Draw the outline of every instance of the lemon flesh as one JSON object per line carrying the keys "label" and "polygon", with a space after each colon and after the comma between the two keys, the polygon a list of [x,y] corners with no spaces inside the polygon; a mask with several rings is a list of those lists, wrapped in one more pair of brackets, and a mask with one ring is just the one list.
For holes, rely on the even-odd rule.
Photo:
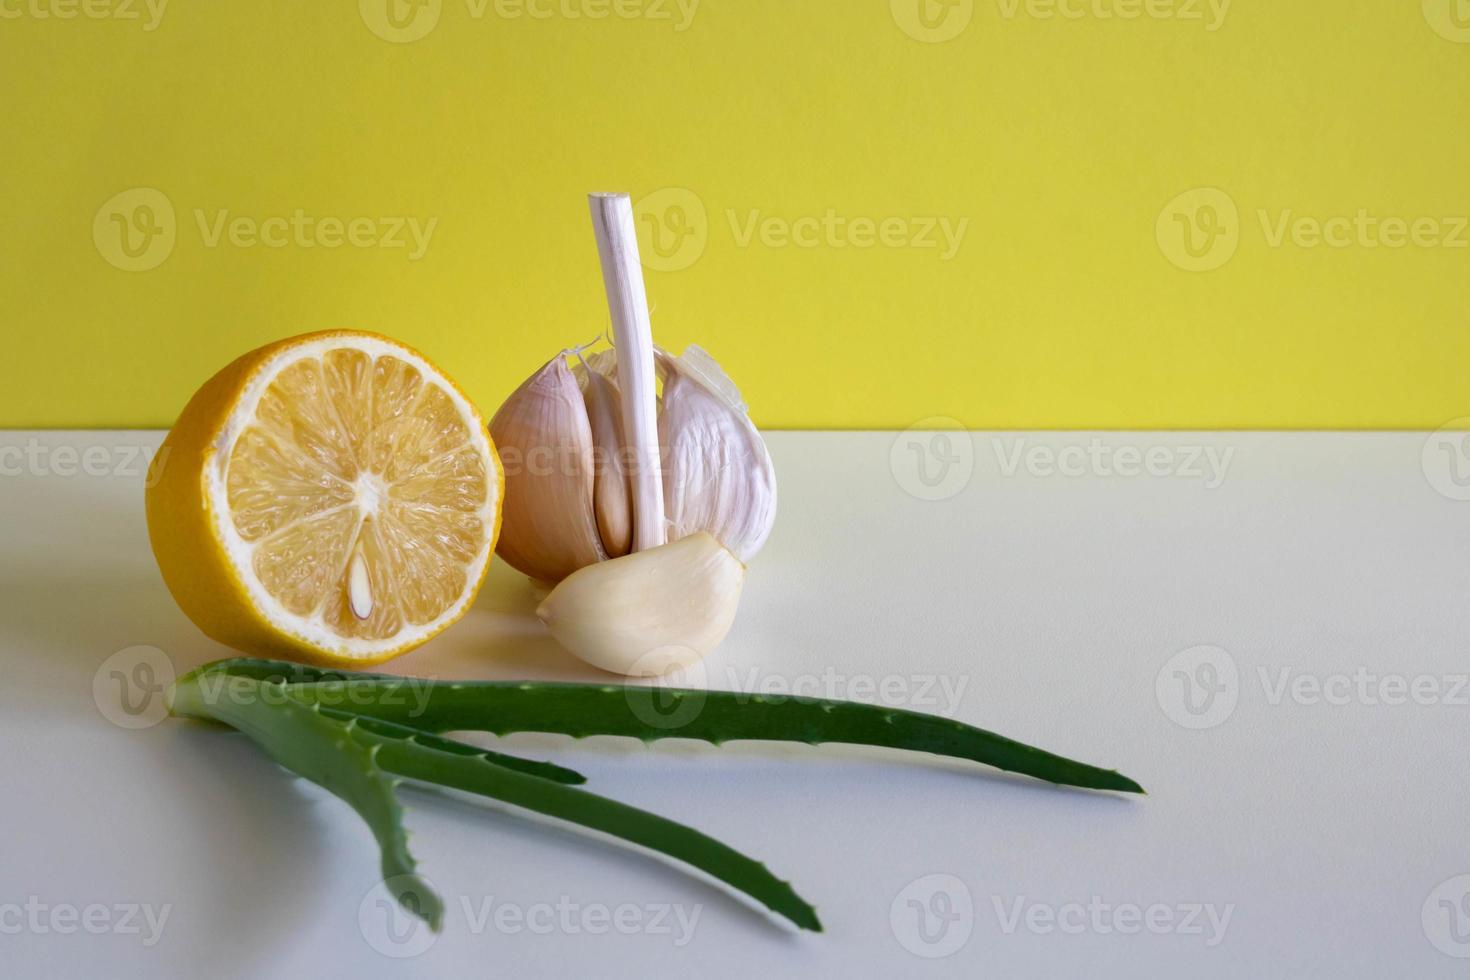
{"label": "lemon flesh", "polygon": [[498,532],[503,479],[498,459],[478,413],[451,381],[414,350],[370,333],[336,332],[293,338],[247,354],[222,371],[195,395],[164,443],[162,476],[148,492],[149,532],[166,581],[186,613],[212,637],[248,652],[339,662],[374,663],[416,647],[463,614],[482,582]]}

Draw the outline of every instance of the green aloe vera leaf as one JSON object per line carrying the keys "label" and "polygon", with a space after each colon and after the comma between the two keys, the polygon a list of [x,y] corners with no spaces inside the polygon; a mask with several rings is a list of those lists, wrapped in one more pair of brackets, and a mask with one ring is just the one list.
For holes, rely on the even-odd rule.
{"label": "green aloe vera leaf", "polygon": [[393,791],[398,778],[387,774],[378,761],[381,747],[354,737],[355,721],[328,717],[319,707],[282,696],[283,685],[244,676],[210,674],[197,671],[180,679],[169,691],[169,708],[176,715],[223,722],[251,737],[277,764],[323,787],[349,804],[366,822],[380,846],[382,879],[392,884],[398,902],[438,931],[442,920],[442,901],[416,871],[416,863],[407,847],[402,808]]}
{"label": "green aloe vera leaf", "polygon": [[221,676],[237,676],[280,685],[295,682],[321,681],[325,686],[322,695],[313,701],[322,708],[323,714],[340,720],[355,719],[361,724],[373,725],[379,734],[416,738],[443,750],[481,757],[488,762],[571,785],[585,784],[587,778],[578,772],[552,763],[525,759],[452,740],[422,729],[356,713],[336,706],[365,697],[371,702],[392,701],[392,697],[376,686],[366,686],[366,681],[393,680],[406,685],[432,685],[432,681],[396,677],[392,675],[343,672],[279,661],[232,658],[207,664],[185,675],[179,682],[201,683],[209,694],[212,682]]}
{"label": "green aloe vera leaf", "polygon": [[[1144,792],[1137,782],[1119,773],[1068,759],[955,720],[912,711],[835,700],[749,695],[693,689],[517,682],[440,682],[418,693],[423,700],[416,704],[399,697],[402,678],[358,678],[359,683],[377,685],[385,700],[358,705],[359,713],[433,731],[482,731],[499,735],[523,731],[566,733],[573,736],[622,735],[649,741],[676,736],[716,743],[737,740],[791,741],[809,744],[844,743],[894,748],[965,759],[1062,785],[1135,793]],[[290,694],[310,702],[319,698],[318,682],[289,685]],[[655,701],[666,700],[673,708],[662,710]]]}
{"label": "green aloe vera leaf", "polygon": [[[1139,784],[1120,773],[1068,759],[964,723],[918,712],[828,699],[751,695],[690,689],[529,682],[449,682],[313,668],[282,662],[242,658],[215,662],[201,669],[289,679],[292,694],[310,702],[340,696],[344,688],[352,691],[357,712],[431,731],[479,730],[499,735],[520,731],[555,732],[581,737],[593,735],[626,735],[649,741],[672,736],[718,743],[740,739],[873,745],[966,759],[1062,785],[1142,794]],[[660,698],[675,706],[666,713],[655,705]]]}
{"label": "green aloe vera leaf", "polygon": [[438,683],[431,679],[411,678],[383,673],[320,667],[289,661],[243,657],[234,657],[213,661],[200,666],[181,677],[180,682],[194,680],[198,675],[221,673],[279,683],[292,684],[316,682],[348,682],[386,680],[429,684]]}
{"label": "green aloe vera leaf", "polygon": [[370,724],[360,724],[353,732],[353,739],[376,750],[375,760],[384,769],[407,778],[470,792],[623,839],[675,859],[706,873],[754,899],[802,929],[822,931],[814,908],[798,896],[788,883],[774,876],[763,864],[694,829],[640,809],[582,790],[496,765],[487,765],[456,751],[445,751],[422,739],[407,739],[379,734]]}
{"label": "green aloe vera leaf", "polygon": [[360,729],[385,738],[410,741],[441,751],[478,759],[500,767],[568,785],[578,785],[586,783],[586,777],[575,771],[552,763],[526,759],[484,749],[407,726],[338,709],[325,707],[320,710],[326,716],[344,721],[353,720]]}
{"label": "green aloe vera leaf", "polygon": [[687,826],[547,778],[541,771],[512,768],[471,746],[402,725],[294,699],[279,678],[281,671],[264,670],[256,661],[241,675],[210,664],[178,680],[169,697],[173,714],[221,722],[236,727],[260,744],[277,762],[347,800],[368,821],[383,848],[383,879],[408,886],[397,889],[399,901],[437,930],[443,909],[438,898],[414,870],[415,865],[405,846],[400,809],[392,792],[402,777],[475,793],[614,836],[675,858],[728,884],[803,928],[821,931],[814,909],[760,863]]}

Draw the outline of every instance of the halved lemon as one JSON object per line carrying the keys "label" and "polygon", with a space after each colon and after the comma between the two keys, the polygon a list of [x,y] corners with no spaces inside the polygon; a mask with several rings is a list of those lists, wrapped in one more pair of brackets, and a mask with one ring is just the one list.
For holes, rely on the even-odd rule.
{"label": "halved lemon", "polygon": [[363,332],[331,331],[290,338],[248,353],[221,370],[193,396],[163,444],[146,501],[150,539],[166,584],[187,615],[210,637],[249,654],[301,658],[336,664],[376,664],[420,645],[465,614],[481,585],[498,535],[504,482],[500,462],[479,413],[453,382],[418,352],[386,337]]}

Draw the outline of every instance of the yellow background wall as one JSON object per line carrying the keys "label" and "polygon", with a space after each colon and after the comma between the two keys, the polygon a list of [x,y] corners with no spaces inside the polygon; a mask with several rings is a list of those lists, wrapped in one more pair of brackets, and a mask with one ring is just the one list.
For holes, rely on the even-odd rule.
{"label": "yellow background wall", "polygon": [[[934,415],[980,427],[1432,427],[1470,412],[1470,0],[825,0],[273,0],[251,3],[126,0],[0,0],[0,141],[0,313],[8,354],[0,426],[166,426],[205,377],[241,351],[280,336],[337,325],[377,329],[417,345],[457,377],[486,412],[557,348],[592,338],[607,322],[584,193],[618,188],[635,194],[649,235],[644,248],[659,340],[707,346],[741,385],[759,423],[771,427],[901,427]],[[435,223],[424,248],[379,246],[394,218]],[[299,212],[310,227],[265,222]],[[1313,218],[1335,243],[1313,245]]]}

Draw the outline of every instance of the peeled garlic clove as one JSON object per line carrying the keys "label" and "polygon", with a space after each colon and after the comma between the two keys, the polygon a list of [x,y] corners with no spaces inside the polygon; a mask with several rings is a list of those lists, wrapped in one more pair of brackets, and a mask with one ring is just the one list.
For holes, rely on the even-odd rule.
{"label": "peeled garlic clove", "polygon": [[612,557],[626,555],[631,548],[633,525],[633,510],[628,479],[623,466],[624,443],[617,390],[604,374],[590,367],[583,374],[583,393],[592,436],[596,468],[593,495],[594,512],[602,544],[607,554]]}
{"label": "peeled garlic clove", "polygon": [[489,428],[504,465],[506,483],[502,523],[497,553],[517,570],[541,581],[557,582],[578,569],[606,559],[593,511],[593,439],[583,396],[562,354],[557,355],[517,389],[491,420]]}
{"label": "peeled garlic clove", "polygon": [[659,427],[664,469],[664,494],[670,541],[701,531],[709,531],[743,563],[748,563],[765,543],[776,515],[776,486],[773,465],[764,441],[749,418],[736,386],[705,351],[691,344],[680,358],[659,351],[664,383]]}
{"label": "peeled garlic clove", "polygon": [[536,613],[560,644],[586,662],[607,671],[634,676],[656,676],[701,660],[724,639],[734,620],[746,570],[733,554],[707,533],[696,533],[668,544],[588,566],[565,578],[542,602]]}

